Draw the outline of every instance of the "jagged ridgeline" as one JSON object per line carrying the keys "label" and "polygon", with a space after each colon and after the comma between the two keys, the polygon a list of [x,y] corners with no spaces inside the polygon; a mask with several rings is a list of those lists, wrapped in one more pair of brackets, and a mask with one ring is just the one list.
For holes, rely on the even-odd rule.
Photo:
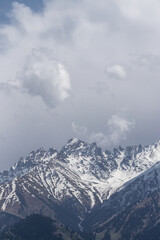
{"label": "jagged ridgeline", "polygon": [[83,141],[76,139],[70,139],[64,147],[59,152],[54,148],[50,148],[47,152],[42,148],[32,152],[24,158],[22,158],[12,167],[7,171],[0,173],[0,221],[3,223],[0,229],[3,230],[9,222],[11,226],[19,218],[24,218],[34,213],[43,215],[59,221],[74,230],[83,232],[94,231],[99,232],[100,238],[104,237],[101,231],[103,228],[103,234],[108,227],[106,224],[112,218],[136,205],[152,196],[153,193],[159,192],[160,166],[159,162],[160,158],[160,142],[144,147],[140,146],[130,146],[125,148],[119,147],[111,151],[103,151],[95,143],[89,144]]}

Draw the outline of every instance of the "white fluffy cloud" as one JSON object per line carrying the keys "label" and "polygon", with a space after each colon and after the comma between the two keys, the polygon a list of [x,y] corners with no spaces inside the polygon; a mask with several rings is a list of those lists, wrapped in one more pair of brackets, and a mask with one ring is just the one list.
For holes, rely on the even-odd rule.
{"label": "white fluffy cloud", "polygon": [[[57,59],[54,54],[54,38],[51,42],[49,36],[46,41],[47,33],[48,35],[53,24],[49,22],[49,18],[31,11],[31,9],[22,4],[14,3],[11,17],[14,21],[14,24],[1,26],[0,31],[0,35],[7,39],[5,44],[6,48],[4,52],[1,52],[0,59],[2,70],[0,74],[1,86],[12,89],[13,87],[21,91],[26,91],[29,95],[36,96],[40,96],[46,105],[50,107],[55,107],[59,103],[70,97],[71,85],[69,73],[62,61]],[[9,71],[5,70],[9,67]]]}
{"label": "white fluffy cloud", "polygon": [[25,66],[21,76],[20,82],[22,89],[24,89],[30,94],[34,96],[40,96],[43,100],[48,106],[53,107],[58,103],[65,100],[65,99],[69,97],[71,88],[70,80],[69,75],[63,64],[59,62],[52,57],[52,54],[45,49],[41,49],[39,50],[33,50],[32,54],[28,59]]}
{"label": "white fluffy cloud", "polygon": [[29,95],[33,96],[37,96],[41,97],[44,102],[47,106],[52,108],[69,97],[71,90],[71,86],[69,74],[64,65],[64,64],[53,58],[52,51],[50,53],[49,49],[34,49],[31,54],[27,59],[23,69],[16,77],[13,81],[8,81],[4,83],[1,83],[1,87],[6,88],[4,89],[12,90],[12,88],[16,89],[22,92],[24,91],[28,93]]}

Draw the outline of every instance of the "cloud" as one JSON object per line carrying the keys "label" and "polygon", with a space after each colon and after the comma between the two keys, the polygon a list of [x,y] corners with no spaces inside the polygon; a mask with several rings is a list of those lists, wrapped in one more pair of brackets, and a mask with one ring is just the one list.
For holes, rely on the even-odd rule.
{"label": "cloud", "polygon": [[107,126],[109,129],[109,136],[110,142],[111,142],[115,145],[119,144],[122,140],[126,140],[127,139],[127,135],[134,126],[135,124],[133,120],[131,121],[128,120],[119,114],[115,114],[117,115],[112,115],[112,117],[108,120],[107,125]]}
{"label": "cloud", "polygon": [[8,90],[16,89],[22,92],[24,91],[28,93],[29,95],[34,96],[40,96],[44,102],[47,106],[52,108],[69,97],[71,90],[71,86],[69,74],[64,65],[64,64],[53,58],[52,51],[49,51],[49,49],[34,49],[31,54],[27,59],[26,63],[23,70],[19,73],[14,81],[9,81],[5,83],[1,83],[1,89]]}
{"label": "cloud", "polygon": [[72,131],[79,136],[83,137],[87,135],[88,131],[87,127],[78,125],[73,122],[72,123]]}
{"label": "cloud", "polygon": [[[55,24],[51,23],[52,21],[49,17],[44,15],[41,13],[35,13],[28,7],[23,4],[13,3],[13,8],[10,17],[12,19],[13,23],[9,25],[4,25],[0,28],[0,41],[4,46],[4,41],[1,41],[1,39],[6,39],[5,44],[5,51],[0,52],[0,62],[2,69],[0,74],[1,84],[0,82],[1,89],[8,90],[16,89],[22,92],[26,92],[30,96],[40,96],[44,103],[49,107],[54,108],[61,102],[69,98],[71,91],[71,83],[69,73],[64,63],[55,56],[54,45],[54,41],[49,34],[50,33],[55,34],[50,30]],[[28,23],[32,21],[32,25]],[[9,71],[5,70],[9,67]]]}
{"label": "cloud", "polygon": [[114,114],[116,115],[112,115],[110,119],[107,122],[106,128],[108,131],[105,135],[105,133],[100,131],[98,132],[92,131],[90,132],[87,128],[86,126],[81,126],[74,123],[72,123],[72,129],[76,136],[81,138],[81,137],[90,142],[95,142],[100,146],[104,148],[105,147],[111,147],[116,146],[121,142],[127,139],[127,136],[128,134],[135,125],[135,123],[133,120],[131,121],[128,120],[120,114]]}
{"label": "cloud", "polygon": [[109,91],[109,87],[106,82],[107,81],[101,81],[97,82],[97,83],[94,89],[95,89],[98,94],[102,94],[106,92],[107,91]]}
{"label": "cloud", "polygon": [[[14,3],[7,22],[0,25],[0,86],[3,90],[0,94],[1,105],[0,110],[0,131],[6,140],[0,146],[1,158],[5,166],[7,162],[16,161],[19,154],[25,155],[31,150],[40,146],[49,147],[54,145],[59,148],[74,134],[89,141],[96,141],[101,145],[111,147],[117,144],[149,144],[160,138],[159,128],[160,116],[159,108],[160,96],[159,92],[160,86],[160,70],[159,66],[160,60],[160,50],[159,46],[160,32],[159,24],[160,20],[159,8],[160,0],[137,1],[103,0],[99,1],[93,0],[45,0],[43,9],[36,12],[24,4]],[[121,109],[128,109],[127,117],[121,113]],[[74,133],[70,127],[74,119],[75,125],[73,125]],[[135,119],[136,127],[134,128],[134,122],[131,118]],[[45,105],[50,107],[49,112]],[[135,56],[140,56],[137,60]],[[114,113],[118,113],[115,118]],[[0,2],[0,6],[4,5]]]}
{"label": "cloud", "polygon": [[88,141],[91,142],[96,142],[99,146],[104,147],[106,147],[111,145],[109,141],[109,137],[103,133],[101,132],[91,132],[90,136],[88,137]]}
{"label": "cloud", "polygon": [[117,79],[124,79],[126,76],[126,72],[124,68],[120,65],[115,64],[117,65],[112,65],[107,67],[107,73],[109,76],[109,77]]}
{"label": "cloud", "polygon": [[99,146],[106,147],[108,144],[108,137],[104,134],[100,132],[89,132],[88,128],[86,126],[82,126],[77,124],[73,122],[72,125],[72,131],[74,132],[75,136],[78,136],[76,137],[81,138],[89,142],[96,142]]}
{"label": "cloud", "polygon": [[44,49],[41,49],[37,50],[33,50],[31,56],[29,56],[21,76],[20,83],[22,87],[22,89],[24,89],[31,95],[36,96],[40,96],[47,105],[51,107],[55,107],[58,103],[63,101],[69,97],[70,95],[71,86],[70,81],[69,75],[64,65],[56,60],[53,59],[52,55],[48,50]]}
{"label": "cloud", "polygon": [[[160,2],[158,0],[154,0],[154,2],[150,1],[152,0],[145,1],[141,1],[135,0],[130,2],[130,3],[126,0],[122,1],[124,2],[118,2],[120,1],[116,0],[117,4],[118,4],[121,11],[128,20],[136,21],[138,23],[142,24],[147,24],[149,28],[151,26],[157,27],[158,25],[156,24],[159,19],[158,10],[160,6]],[[151,19],[150,16],[153,16]]]}

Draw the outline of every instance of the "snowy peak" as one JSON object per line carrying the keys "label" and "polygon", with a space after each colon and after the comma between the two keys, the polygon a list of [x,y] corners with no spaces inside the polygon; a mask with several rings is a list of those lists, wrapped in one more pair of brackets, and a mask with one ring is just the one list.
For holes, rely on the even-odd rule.
{"label": "snowy peak", "polygon": [[[54,216],[55,212],[52,206],[56,206],[59,215],[59,207],[64,206],[63,210],[69,208],[68,215],[72,208],[72,213],[71,220],[76,213],[77,218],[77,224],[84,217],[87,211],[91,211],[95,206],[106,201],[108,202],[117,193],[123,191],[124,197],[121,196],[121,201],[116,200],[120,206],[124,201],[124,207],[128,198],[130,191],[126,184],[128,182],[139,176],[160,160],[160,142],[144,147],[140,146],[130,146],[125,148],[119,147],[110,152],[106,150],[105,152],[94,143],[90,144],[78,139],[70,139],[59,153],[55,148],[51,148],[47,151],[41,148],[36,151],[32,151],[29,155],[19,160],[11,169],[0,174],[0,209],[16,216],[24,216],[35,211],[42,211],[49,213],[51,210]],[[145,182],[145,179],[151,179],[149,186],[151,187],[153,182],[149,175],[144,175],[139,184]],[[155,185],[151,188],[155,190]],[[158,164],[154,166],[160,166]]]}
{"label": "snowy peak", "polygon": [[33,151],[27,156],[26,157],[24,160],[25,164],[28,160],[28,162],[36,163],[34,164],[42,162],[44,158],[45,159],[55,156],[54,157],[58,154],[58,152],[55,148],[51,148],[47,151],[42,148],[42,147],[40,148],[36,151]]}
{"label": "snowy peak", "polygon": [[76,139],[70,139],[60,152],[60,159],[66,163],[68,168],[78,173],[79,174],[81,174],[81,178],[88,181],[93,181],[93,179],[96,181],[107,179],[110,171],[112,170],[112,163],[108,160],[107,155],[103,152],[101,148],[97,147],[96,143],[94,143],[90,144],[80,140]]}
{"label": "snowy peak", "polygon": [[47,151],[42,148],[32,152],[24,158],[23,157],[12,167],[7,171],[0,173],[0,185],[7,181],[10,181],[16,177],[19,177],[27,173],[36,166],[40,164],[47,164],[48,161],[52,161],[53,159],[57,159],[62,162],[64,162],[69,169],[79,174],[86,179],[90,181],[97,180],[102,180],[103,181],[110,178],[109,185],[113,182],[120,181],[120,185],[131,178],[135,177],[142,172],[153,166],[156,162],[160,160],[160,141],[154,144],[144,147],[140,146],[129,146],[125,148],[119,147],[114,149],[113,152],[107,151],[103,152],[101,148],[97,147],[96,143],[90,144],[76,138],[69,140],[59,153],[55,148],[51,148]]}
{"label": "snowy peak", "polygon": [[15,178],[17,178],[22,176],[25,174],[26,174],[37,165],[42,164],[51,160],[57,157],[58,153],[58,152],[55,148],[51,148],[47,151],[46,151],[42,148],[40,148],[35,151],[30,152],[30,154],[25,157],[26,158],[21,157],[18,162],[13,165],[10,169],[6,171],[0,172],[0,184],[13,180]]}
{"label": "snowy peak", "polygon": [[67,144],[62,148],[61,153],[66,154],[64,155],[69,155],[84,156],[86,157],[91,156],[101,156],[102,152],[101,148],[97,147],[96,143],[94,143],[90,144],[76,138],[68,140]]}
{"label": "snowy peak", "polygon": [[158,161],[160,160],[160,142],[157,143],[153,144],[148,146],[142,147],[142,145],[134,146],[129,146],[125,148],[119,147],[114,149],[113,152],[110,152],[106,150],[105,152],[108,157],[108,159],[112,159],[115,160],[118,169],[132,171],[139,173],[146,170]]}
{"label": "snowy peak", "polygon": [[55,148],[51,148],[47,151],[42,148],[32,152],[24,158],[23,157],[12,167],[7,171],[0,173],[0,185],[7,181],[10,181],[16,177],[19,177],[27,173],[36,166],[43,164],[47,164],[47,162],[56,159],[66,164],[67,168],[79,174],[90,181],[95,180],[105,180],[110,178],[110,185],[113,179],[114,183],[115,182],[120,180],[120,184],[122,184],[122,180],[123,178],[123,183],[136,176],[146,170],[152,166],[158,161],[160,160],[160,141],[154,144],[144,147],[140,146],[129,146],[125,148],[120,147],[116,148],[111,152],[106,150],[105,152],[94,143],[90,144],[76,138],[69,140],[59,153]]}

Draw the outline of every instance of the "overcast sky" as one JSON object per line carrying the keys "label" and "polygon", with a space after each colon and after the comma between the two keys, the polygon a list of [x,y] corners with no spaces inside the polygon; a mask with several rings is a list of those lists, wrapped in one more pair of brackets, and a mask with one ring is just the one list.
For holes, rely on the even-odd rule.
{"label": "overcast sky", "polygon": [[47,0],[43,1],[37,0],[23,0],[15,2],[11,0],[0,0],[0,114],[0,170],[8,168],[21,157],[42,146],[46,149],[53,146],[59,149],[64,145],[69,138],[76,137],[89,142],[95,142],[104,149],[111,149],[116,146],[135,145],[140,143],[144,145],[153,143],[160,139],[160,29],[160,0],[74,0]]}

